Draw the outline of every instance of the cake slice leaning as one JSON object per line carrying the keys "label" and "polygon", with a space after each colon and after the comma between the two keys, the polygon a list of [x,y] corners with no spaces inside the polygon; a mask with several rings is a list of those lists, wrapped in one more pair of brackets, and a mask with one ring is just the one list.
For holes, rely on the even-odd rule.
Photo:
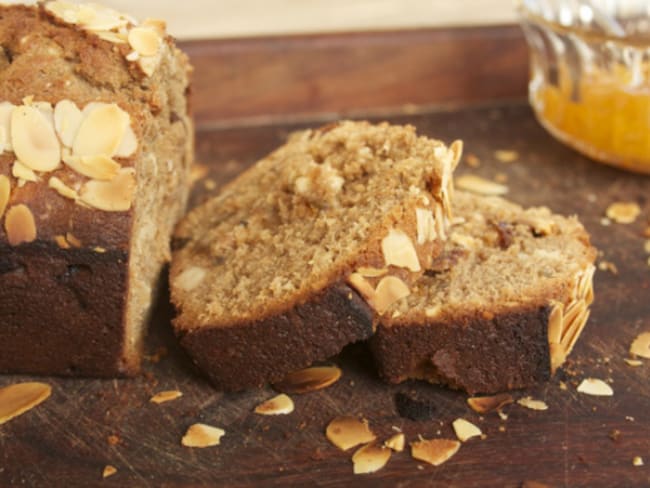
{"label": "cake slice leaning", "polygon": [[293,134],[288,142],[227,185],[218,196],[192,211],[181,223],[176,231],[170,277],[172,299],[178,313],[173,325],[183,347],[219,389],[238,390],[280,380],[287,374],[337,353],[347,344],[368,338],[374,330],[374,309],[382,312],[405,294],[441,250],[449,219],[449,192],[452,172],[460,157],[461,143],[455,143],[449,148],[440,142],[418,136],[413,127],[347,121]]}
{"label": "cake slice leaning", "polygon": [[454,223],[444,252],[412,290],[410,295],[392,305],[384,317],[371,341],[371,346],[380,374],[390,382],[398,383],[408,378],[421,379],[464,390],[471,394],[496,392],[525,387],[549,378],[564,361],[573,348],[589,316],[593,295],[592,281],[596,251],[590,244],[588,234],[575,217],[567,218],[553,214],[546,208],[524,209],[499,197],[481,197],[457,191],[453,201]]}

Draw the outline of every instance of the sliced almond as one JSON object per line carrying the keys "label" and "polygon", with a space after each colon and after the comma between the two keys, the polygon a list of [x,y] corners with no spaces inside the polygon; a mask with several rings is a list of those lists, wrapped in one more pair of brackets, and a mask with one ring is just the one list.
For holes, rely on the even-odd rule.
{"label": "sliced almond", "polygon": [[518,404],[529,409],[533,410],[544,411],[548,409],[548,405],[543,401],[534,399],[528,395],[527,397],[521,398],[517,401]]}
{"label": "sliced almond", "polygon": [[421,267],[414,244],[409,236],[401,230],[391,229],[386,237],[382,241],[381,245],[386,267],[391,265],[408,269],[413,272],[417,272],[421,271]]}
{"label": "sliced almond", "polygon": [[16,161],[12,166],[12,175],[17,179],[29,182],[38,182],[38,177],[34,171],[19,161]]}
{"label": "sliced almond", "polygon": [[561,340],[562,336],[563,328],[563,312],[564,306],[560,303],[555,303],[549,315],[548,328],[548,339],[549,343],[555,343],[559,344]]}
{"label": "sliced almond", "polygon": [[147,27],[137,27],[130,30],[128,37],[128,40],[131,47],[142,56],[155,56],[158,52],[160,48],[162,40],[156,31]]}
{"label": "sliced almond", "polygon": [[102,181],[92,180],[85,183],[82,187],[80,193],[80,200],[87,205],[91,207],[110,212],[119,212],[128,211],[131,207],[135,194],[136,187],[135,172],[134,168],[122,168],[112,181]]}
{"label": "sliced almond", "polygon": [[119,173],[121,166],[111,158],[105,155],[87,156],[82,157],[65,155],[63,158],[65,164],[79,174],[96,180],[105,181],[110,181]]}
{"label": "sliced almond", "polygon": [[644,466],[644,462],[641,456],[635,456],[632,461],[633,466],[637,467]]}
{"label": "sliced almond", "polygon": [[126,129],[124,136],[117,149],[114,156],[120,158],[124,158],[131,157],[137,151],[138,147],[138,143],[137,138],[130,124],[129,124]]}
{"label": "sliced almond", "polygon": [[388,462],[391,456],[391,450],[375,443],[370,443],[358,449],[352,457],[353,467],[354,474],[368,474],[376,472],[382,469]]}
{"label": "sliced almond", "polygon": [[400,432],[392,436],[383,443],[387,448],[391,449],[396,452],[403,452],[405,445],[405,435]]}
{"label": "sliced almond", "polygon": [[410,295],[410,288],[400,279],[393,276],[387,276],[382,278],[375,291],[375,296],[372,304],[376,311],[381,315],[385,313],[391,305],[401,299]]}
{"label": "sliced almond", "polygon": [[175,278],[174,285],[184,291],[189,292],[197,288],[201,283],[207,274],[207,271],[203,268],[197,266],[193,266],[186,269]]}
{"label": "sliced almond", "polygon": [[453,456],[457,453],[461,446],[460,442],[456,440],[444,439],[434,439],[428,440],[424,439],[411,443],[411,454],[413,458],[433,465],[438,466],[449,460]]}
{"label": "sliced almond", "polygon": [[365,444],[373,441],[377,438],[370,429],[366,420],[361,420],[355,417],[345,416],[336,418],[329,423],[326,429],[326,436],[329,441],[337,447],[344,451],[354,447],[360,444]]}
{"label": "sliced almond", "polygon": [[144,74],[148,76],[152,76],[158,66],[160,61],[159,56],[154,57],[141,57],[138,62],[138,64]]}
{"label": "sliced almond", "polygon": [[11,119],[13,111],[16,107],[14,104],[4,101],[6,102],[0,102],[0,128],[2,132],[3,136],[2,141],[2,152],[7,151],[12,151],[13,149],[11,142]]}
{"label": "sliced almond", "polygon": [[482,195],[491,196],[499,196],[507,194],[509,190],[507,186],[499,184],[475,175],[466,174],[461,176],[456,179],[456,186],[461,189]]}
{"label": "sliced almond", "polygon": [[433,212],[427,209],[416,208],[417,239],[417,244],[422,245],[428,242],[434,241],[437,237],[436,227]]}
{"label": "sliced almond", "polygon": [[338,381],[342,374],[341,369],[335,366],[318,366],[304,369],[290,373],[280,382],[273,385],[276,390],[287,393],[293,393],[300,394],[325,389]]}
{"label": "sliced almond", "polygon": [[369,267],[361,267],[357,269],[356,273],[364,277],[371,278],[380,277],[385,275],[389,272],[387,268],[381,268],[381,269]]}
{"label": "sliced almond", "polygon": [[294,410],[294,403],[292,399],[285,394],[280,394],[262,403],[255,408],[255,413],[262,415],[284,415],[292,413]]}
{"label": "sliced almond", "polygon": [[425,308],[425,316],[428,318],[435,318],[439,316],[442,311],[442,306],[440,305],[436,305],[429,307]]}
{"label": "sliced almond", "polygon": [[225,435],[225,431],[220,428],[200,423],[197,423],[190,426],[181,441],[182,445],[188,447],[204,448],[219,445],[221,438]]}
{"label": "sliced almond", "polygon": [[34,217],[30,209],[25,204],[19,204],[12,207],[7,211],[5,219],[5,228],[10,245],[15,246],[25,243],[33,242],[37,236],[37,232]]}
{"label": "sliced almond", "polygon": [[70,232],[66,232],[66,239],[69,244],[76,248],[81,248],[82,246],[82,242]]}
{"label": "sliced almond", "polygon": [[97,104],[83,118],[73,144],[73,155],[78,156],[90,156],[105,155],[110,157],[114,156],[123,140],[130,122],[129,114],[115,104],[103,104]]}
{"label": "sliced almond", "polygon": [[466,399],[468,404],[475,412],[482,414],[488,413],[492,411],[499,410],[505,406],[514,402],[513,397],[509,394],[505,393],[492,396],[474,397]]}
{"label": "sliced almond", "polygon": [[54,239],[58,246],[62,249],[70,249],[70,245],[67,241],[64,235],[55,235]]}
{"label": "sliced almond", "polygon": [[141,22],[141,26],[153,29],[162,39],[166,34],[167,25],[165,20],[158,19],[152,18],[147,18]]}
{"label": "sliced almond", "polygon": [[568,355],[566,349],[561,344],[557,343],[550,343],[549,346],[550,364],[551,370],[551,374],[555,374],[558,368],[565,362]]}
{"label": "sliced almond", "polygon": [[0,175],[0,220],[3,216],[10,199],[11,193],[11,188],[10,181],[8,177],[4,175]]}
{"label": "sliced almond", "polygon": [[348,279],[348,283],[358,292],[369,302],[372,302],[375,298],[376,295],[375,290],[369,281],[365,277],[358,273],[352,273]]}
{"label": "sliced almond", "polygon": [[63,100],[58,102],[54,110],[54,121],[56,130],[60,140],[63,145],[71,149],[82,121],[82,113],[75,103],[69,100]]}
{"label": "sliced almond", "polygon": [[[643,332],[637,336],[630,346],[630,352],[633,356],[637,357],[641,357],[646,359],[650,359],[650,332]],[[2,215],[1,208],[1,200],[0,203],[0,216]]]}
{"label": "sliced almond", "polygon": [[616,202],[607,207],[606,214],[608,218],[618,223],[625,224],[629,224],[634,222],[640,214],[641,210],[639,206],[636,202]]}
{"label": "sliced almond", "polygon": [[51,177],[48,182],[48,186],[58,192],[62,196],[75,201],[80,197],[75,190],[67,186],[63,181],[56,177]]}
{"label": "sliced almond", "polygon": [[175,400],[179,398],[183,395],[181,391],[175,390],[170,390],[166,391],[163,391],[156,394],[150,398],[150,402],[154,403],[159,404]]}
{"label": "sliced almond", "polygon": [[7,386],[0,389],[0,425],[5,423],[35,407],[47,399],[51,394],[51,386],[43,383],[31,382],[27,382]]}
{"label": "sliced almond", "polygon": [[117,473],[117,469],[113,466],[111,465],[106,465],[103,470],[102,475],[103,478],[107,478]]}
{"label": "sliced almond", "polygon": [[580,384],[577,388],[578,392],[594,396],[613,396],[614,392],[610,385],[599,379],[593,378],[585,378]]}
{"label": "sliced almond", "polygon": [[95,33],[99,38],[115,44],[123,44],[127,43],[127,35],[110,31],[99,31]]}
{"label": "sliced almond", "polygon": [[11,140],[14,152],[21,162],[33,170],[46,172],[55,170],[60,165],[61,148],[53,127],[44,115],[36,108],[28,106],[18,106],[11,113]]}
{"label": "sliced almond", "polygon": [[643,365],[643,362],[639,360],[634,359],[624,358],[625,363],[629,366],[634,367],[638,367]]}
{"label": "sliced almond", "polygon": [[457,418],[452,424],[454,430],[458,438],[461,442],[465,442],[471,438],[475,437],[479,437],[483,434],[480,428],[474,424],[462,418]]}

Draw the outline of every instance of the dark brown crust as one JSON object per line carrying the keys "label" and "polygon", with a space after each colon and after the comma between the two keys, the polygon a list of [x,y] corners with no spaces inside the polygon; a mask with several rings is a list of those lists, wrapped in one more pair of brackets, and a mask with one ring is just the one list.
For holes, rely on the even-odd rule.
{"label": "dark brown crust", "polygon": [[464,390],[473,395],[478,393],[489,394],[514,389],[527,387],[550,378],[550,360],[547,333],[548,320],[551,309],[548,305],[512,311],[492,317],[478,313],[474,316],[461,317],[451,322],[437,322],[433,320],[423,324],[404,324],[387,327],[380,325],[370,344],[380,375],[389,382],[398,383],[409,377],[416,377]]}
{"label": "dark brown crust", "polygon": [[236,327],[205,327],[188,331],[177,330],[181,342],[199,368],[204,371],[217,388],[228,391],[237,391],[279,381],[290,372],[303,368],[338,353],[345,345],[366,339],[373,334],[373,313],[362,298],[347,285],[339,283],[329,287],[307,301],[284,313],[246,324],[241,324]]}
{"label": "dark brown crust", "polygon": [[124,335],[122,329],[122,318],[126,293],[127,273],[126,267],[127,255],[122,250],[110,251],[101,254],[85,249],[61,250],[56,245],[37,242],[21,246],[19,252],[0,244],[0,372],[112,377],[130,375],[138,372],[138,364],[122,356]]}

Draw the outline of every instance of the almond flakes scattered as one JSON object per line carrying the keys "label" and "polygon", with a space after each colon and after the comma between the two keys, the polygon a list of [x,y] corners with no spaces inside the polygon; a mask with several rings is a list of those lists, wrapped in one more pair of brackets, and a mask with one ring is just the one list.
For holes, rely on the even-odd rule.
{"label": "almond flakes scattered", "polygon": [[405,445],[405,435],[400,432],[392,436],[383,443],[387,448],[391,449],[396,452],[403,452]]}
{"label": "almond flakes scattered", "polygon": [[414,459],[426,462],[435,466],[439,466],[448,460],[457,453],[461,446],[460,442],[456,440],[444,439],[433,439],[429,440],[423,439],[418,441],[411,443],[411,454]]}
{"label": "almond flakes scattered", "polygon": [[12,207],[7,211],[5,221],[5,228],[10,246],[17,246],[21,244],[33,242],[37,236],[37,232],[34,217],[30,209],[25,204],[19,204]]}
{"label": "almond flakes scattered", "polygon": [[335,366],[315,366],[290,373],[281,381],[273,385],[273,388],[284,393],[299,394],[320,390],[328,387],[337,382],[340,378],[342,374],[341,369]]}
{"label": "almond flakes scattered", "polygon": [[473,437],[480,437],[482,434],[482,430],[474,424],[464,419],[459,418],[453,421],[452,425],[457,437],[461,442],[465,442]]}
{"label": "almond flakes scattered", "polygon": [[548,405],[544,401],[536,400],[529,396],[517,400],[517,404],[530,409],[534,410],[543,411],[548,409]]}
{"label": "almond flakes scattered", "polygon": [[606,214],[609,219],[621,224],[629,224],[634,222],[640,214],[641,210],[639,206],[636,202],[614,202],[606,209]]}
{"label": "almond flakes scattered", "polygon": [[488,413],[495,410],[499,410],[505,406],[514,402],[513,397],[509,394],[505,393],[492,396],[476,397],[467,398],[468,405],[476,412],[482,414]]}
{"label": "almond flakes scattered", "polygon": [[368,423],[365,419],[361,420],[355,417],[345,416],[335,418],[329,423],[326,429],[326,436],[329,441],[341,450],[347,450],[360,444],[365,444],[373,441],[377,438],[370,429]]}
{"label": "almond flakes scattered", "polygon": [[631,354],[635,357],[639,357],[647,359],[650,359],[650,332],[643,332],[636,337],[632,343],[629,350]]}
{"label": "almond flakes scattered", "polygon": [[389,448],[378,445],[375,443],[369,443],[356,451],[352,457],[353,467],[353,474],[369,474],[380,470],[389,462],[391,455],[391,451]]}
{"label": "almond flakes scattered", "polygon": [[80,201],[93,208],[109,212],[122,212],[130,210],[135,194],[136,187],[135,170],[132,168],[122,168],[112,181],[106,181],[92,180],[85,183],[82,187],[80,193]]}
{"label": "almond flakes scattered", "polygon": [[202,448],[215,446],[220,444],[221,438],[225,435],[225,431],[223,429],[200,423],[196,423],[189,427],[186,433],[181,440],[182,445],[188,447],[193,447]]}
{"label": "almond flakes scattered", "polygon": [[166,391],[163,391],[156,394],[150,398],[150,402],[154,403],[159,404],[174,400],[179,398],[183,395],[181,391],[175,390],[170,390]]}
{"label": "almond flakes scattered", "polygon": [[51,394],[51,386],[43,383],[33,382],[27,382],[7,386],[0,389],[0,425],[22,414],[35,407],[47,399]]}
{"label": "almond flakes scattered", "polygon": [[578,392],[594,396],[613,396],[614,392],[610,385],[599,379],[593,378],[585,378],[580,384],[577,388]]}
{"label": "almond flakes scattered", "polygon": [[498,196],[507,194],[509,190],[507,186],[491,181],[475,175],[466,174],[456,178],[456,186],[463,190],[482,195],[491,196]]}
{"label": "almond flakes scattered", "polygon": [[285,394],[280,394],[262,403],[255,408],[255,413],[262,415],[284,415],[292,413],[294,410],[294,403],[290,397]]}
{"label": "almond flakes scattered", "polygon": [[111,465],[106,465],[103,470],[102,475],[103,478],[107,478],[117,473],[117,468]]}

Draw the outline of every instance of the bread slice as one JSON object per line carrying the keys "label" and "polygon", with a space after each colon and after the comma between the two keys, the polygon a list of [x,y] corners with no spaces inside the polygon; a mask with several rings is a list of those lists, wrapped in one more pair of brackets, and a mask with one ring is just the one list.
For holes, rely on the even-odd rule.
{"label": "bread slice", "polygon": [[[367,338],[373,331],[373,308],[383,311],[421,275],[441,249],[448,218],[449,181],[462,149],[458,142],[449,149],[440,142],[417,136],[413,127],[347,121],[293,134],[288,142],[228,185],[218,196],[191,212],[180,224],[175,234],[175,249],[170,272],[172,300],[179,314],[173,323],[180,340],[193,359],[220,389],[236,390],[282,379],[286,374],[339,352],[347,344]],[[370,306],[358,295],[356,289],[369,300]]]}
{"label": "bread slice", "polygon": [[185,209],[193,147],[193,129],[186,98],[190,68],[186,57],[175,48],[161,21],[145,21],[138,25],[130,17],[94,4],[80,5],[64,2],[42,2],[35,5],[0,6],[0,224],[0,372],[105,376],[128,375],[138,372],[145,323],[163,264],[170,259],[169,243],[173,227]]}
{"label": "bread slice", "polygon": [[381,375],[389,381],[397,383],[409,378],[421,379],[465,390],[471,394],[495,392],[524,387],[548,378],[563,362],[572,349],[589,317],[589,307],[593,300],[592,281],[596,252],[589,242],[589,236],[576,218],[567,218],[553,214],[546,208],[523,209],[519,206],[497,197],[482,197],[457,191],[453,203],[455,221],[444,252],[414,288],[411,295],[394,304],[383,318],[370,344]]}

